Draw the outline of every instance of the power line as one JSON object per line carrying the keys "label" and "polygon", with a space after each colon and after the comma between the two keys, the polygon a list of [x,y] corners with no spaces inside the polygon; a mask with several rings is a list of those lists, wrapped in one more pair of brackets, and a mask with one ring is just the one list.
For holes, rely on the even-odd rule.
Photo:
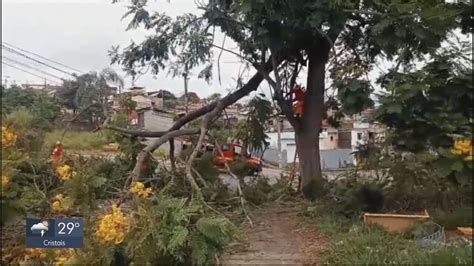
{"label": "power line", "polygon": [[84,73],[83,72],[74,68],[68,66],[59,62],[49,59],[33,52],[20,48],[14,45],[10,44],[6,42],[1,42],[5,45],[10,46],[10,47],[21,51],[27,53],[31,54],[43,59],[44,60],[51,62],[74,71],[79,73],[80,74]]}
{"label": "power line", "polygon": [[42,70],[38,68],[36,68],[18,61],[5,56],[3,56],[3,59],[5,59],[15,64],[23,66],[34,70],[50,76],[61,80],[64,78],[49,73]]}
{"label": "power line", "polygon": [[3,43],[1,47],[10,52],[21,56],[38,63],[56,70],[60,72],[64,73],[73,77],[75,77],[74,75],[70,73],[48,64],[38,60],[31,57],[6,46]]}
{"label": "power line", "polygon": [[2,60],[2,64],[6,65],[10,67],[21,71],[37,77],[44,79],[44,80],[58,84],[60,84],[60,82],[54,81],[44,77],[28,71],[17,67],[9,64],[3,61]]}

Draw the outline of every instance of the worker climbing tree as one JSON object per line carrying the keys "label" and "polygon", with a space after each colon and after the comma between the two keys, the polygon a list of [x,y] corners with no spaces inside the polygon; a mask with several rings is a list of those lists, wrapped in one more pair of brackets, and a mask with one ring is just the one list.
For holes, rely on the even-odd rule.
{"label": "worker climbing tree", "polygon": [[304,107],[304,99],[305,93],[301,85],[297,84],[289,93],[288,91],[287,97],[292,93],[294,93],[294,98],[291,100],[294,102],[293,107],[294,113],[296,117],[300,117],[303,115]]}

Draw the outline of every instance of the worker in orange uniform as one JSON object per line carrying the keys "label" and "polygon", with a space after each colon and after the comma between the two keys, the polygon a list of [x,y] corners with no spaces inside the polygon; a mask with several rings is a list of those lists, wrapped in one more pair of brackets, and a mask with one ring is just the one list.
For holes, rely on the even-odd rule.
{"label": "worker in orange uniform", "polygon": [[293,102],[297,102],[293,105],[295,117],[296,116],[300,117],[303,115],[304,107],[304,99],[305,93],[300,85],[295,85],[295,86],[287,95],[291,93],[295,93],[294,94]]}
{"label": "worker in orange uniform", "polygon": [[54,149],[53,150],[52,154],[53,160],[55,164],[59,164],[61,162],[62,158],[63,150],[63,146],[61,142],[59,141],[57,141]]}

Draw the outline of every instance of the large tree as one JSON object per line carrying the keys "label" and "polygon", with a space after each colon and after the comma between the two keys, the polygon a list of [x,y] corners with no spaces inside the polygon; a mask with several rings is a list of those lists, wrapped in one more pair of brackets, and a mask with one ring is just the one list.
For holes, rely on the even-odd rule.
{"label": "large tree", "polygon": [[75,113],[79,111],[82,117],[92,121],[93,119],[102,120],[108,115],[110,107],[110,96],[114,94],[113,88],[120,90],[123,88],[123,80],[114,70],[107,68],[98,73],[93,71],[82,75],[77,76],[75,80],[66,80],[61,87],[57,90],[56,95],[63,106],[70,109]]}
{"label": "large tree", "polygon": [[[204,71],[209,77],[210,67],[214,62],[212,50],[216,48],[235,54],[255,68],[256,72],[245,84],[225,97],[178,120],[167,135],[180,135],[175,131],[188,122],[207,113],[207,121],[214,115],[219,115],[224,108],[257,89],[262,81],[266,80],[271,86],[275,100],[294,128],[302,178],[303,193],[308,198],[313,198],[322,192],[323,184],[320,163],[318,135],[325,112],[325,103],[328,89],[336,90],[345,111],[353,113],[373,104],[369,97],[374,90],[368,76],[374,65],[383,60],[395,62],[393,72],[402,67],[408,68],[416,61],[423,60],[438,48],[457,27],[470,32],[472,23],[470,4],[454,4],[439,0],[343,0],[337,1],[321,0],[211,0],[198,2],[201,15],[186,14],[173,18],[163,13],[149,11],[146,7],[147,0],[132,0],[128,14],[132,17],[129,28],[136,28],[141,26],[153,33],[139,44],[133,43],[122,50],[117,46],[111,51],[112,61],[120,64],[132,75],[150,66],[155,74],[171,66],[179,66],[184,54],[186,59],[186,71],[204,65]],[[294,116],[291,104],[292,99],[284,96],[293,87],[300,73],[306,73],[304,115],[298,118]],[[234,41],[240,47],[238,52],[227,49],[215,41],[214,34],[216,28]],[[331,86],[326,86],[325,81],[328,76],[332,79]],[[166,138],[162,138],[147,149],[152,149]],[[207,129],[203,126],[197,133]]]}

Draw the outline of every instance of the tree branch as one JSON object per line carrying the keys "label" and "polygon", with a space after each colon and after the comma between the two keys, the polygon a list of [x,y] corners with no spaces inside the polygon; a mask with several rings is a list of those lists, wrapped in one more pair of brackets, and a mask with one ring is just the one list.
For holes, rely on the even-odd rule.
{"label": "tree branch", "polygon": [[[141,167],[145,161],[148,155],[161,145],[170,140],[168,139],[174,138],[179,136],[190,135],[198,134],[201,130],[197,128],[193,128],[191,129],[186,129],[171,131],[167,133],[161,137],[155,140],[150,144],[143,149],[138,155],[136,164],[132,172],[131,177],[132,182],[136,181],[140,178]],[[129,182],[127,180],[125,187],[127,187]]]}
{"label": "tree branch", "polygon": [[276,59],[273,51],[270,57],[270,61],[271,61],[275,76],[277,81],[275,82],[269,75],[269,74],[264,71],[260,68],[258,68],[259,71],[274,90],[275,92],[275,98],[281,110],[285,115],[290,123],[295,129],[297,131],[300,127],[300,123],[298,119],[294,115],[292,106],[289,102],[284,99],[283,92],[281,88],[281,80],[278,71],[278,67],[279,63]]}
{"label": "tree branch", "polygon": [[[240,179],[232,172],[226,160],[224,160],[224,164],[228,173],[237,181],[237,187],[240,200],[241,207],[244,214],[250,225],[253,227],[253,223],[245,207],[245,203],[246,201],[244,197],[240,183]],[[209,133],[209,134],[214,140],[214,142],[220,156],[224,157],[224,155],[220,145],[215,137]]]}

